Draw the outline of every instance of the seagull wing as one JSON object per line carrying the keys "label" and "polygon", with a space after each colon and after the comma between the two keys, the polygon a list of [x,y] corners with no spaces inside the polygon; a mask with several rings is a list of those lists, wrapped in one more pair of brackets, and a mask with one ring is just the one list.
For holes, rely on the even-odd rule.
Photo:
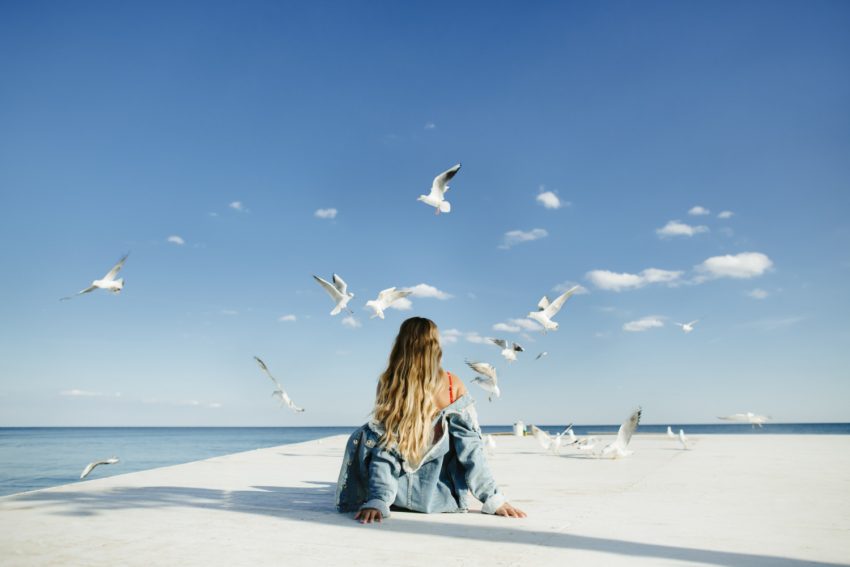
{"label": "seagull wing", "polygon": [[549,305],[550,303],[548,297],[544,295],[538,303],[537,305],[539,311],[545,310]]}
{"label": "seagull wing", "polygon": [[517,352],[524,352],[524,351],[523,347],[516,343],[513,343],[512,346],[513,350]]}
{"label": "seagull wing", "polygon": [[120,271],[129,255],[129,253],[123,256],[112,268],[104,277],[103,279],[108,281],[114,280],[119,271]]}
{"label": "seagull wing", "polygon": [[442,198],[444,194],[448,189],[447,184],[456,174],[459,170],[462,164],[456,164],[456,165],[436,176],[432,182],[431,195],[434,196],[435,192],[439,198]]}
{"label": "seagull wing", "polygon": [[534,436],[543,449],[548,449],[552,442],[551,435],[534,425],[532,425],[532,431]]}
{"label": "seagull wing", "polygon": [[106,464],[114,464],[120,461],[115,457],[110,458],[89,463],[84,469],[81,474],[80,478],[81,480],[87,477],[93,469],[99,465]]}
{"label": "seagull wing", "polygon": [[378,296],[378,301],[385,307],[387,307],[393,303],[412,294],[412,290],[398,290],[394,287],[381,291]]}
{"label": "seagull wing", "polygon": [[545,316],[551,319],[561,308],[564,304],[579,287],[580,286],[576,286],[565,292],[549,304],[543,311]]}
{"label": "seagull wing", "polygon": [[286,392],[282,388],[278,391],[282,402],[284,404],[294,411],[297,412],[302,412],[306,411],[303,408],[299,407],[294,403]]}
{"label": "seagull wing", "polygon": [[343,295],[335,286],[323,279],[315,275],[313,276],[316,280],[326,291],[331,297],[337,303],[342,299]]}
{"label": "seagull wing", "polygon": [[76,294],[72,296],[68,296],[61,298],[60,297],[60,301],[73,299],[76,296],[92,292],[93,291],[98,288],[95,286],[90,286],[87,288],[82,290]]}
{"label": "seagull wing", "polygon": [[476,372],[482,375],[492,379],[496,379],[496,371],[494,367],[490,364],[485,362],[472,362],[466,361],[467,365]]}
{"label": "seagull wing", "polygon": [[640,407],[632,413],[628,420],[623,423],[619,429],[616,444],[620,449],[625,450],[633,434],[636,430],[638,426],[642,412]]}
{"label": "seagull wing", "polygon": [[695,320],[689,323],[687,323],[688,326],[692,326],[698,322],[700,320]]}
{"label": "seagull wing", "polygon": [[338,274],[333,274],[333,283],[337,290],[344,296],[347,292],[347,284]]}
{"label": "seagull wing", "polygon": [[491,341],[492,342],[501,348],[504,349],[508,348],[508,346],[506,340],[502,339],[490,339]]}
{"label": "seagull wing", "polygon": [[263,372],[270,378],[279,390],[282,390],[280,383],[273,376],[270,372],[266,364],[258,357],[254,355],[254,358]]}

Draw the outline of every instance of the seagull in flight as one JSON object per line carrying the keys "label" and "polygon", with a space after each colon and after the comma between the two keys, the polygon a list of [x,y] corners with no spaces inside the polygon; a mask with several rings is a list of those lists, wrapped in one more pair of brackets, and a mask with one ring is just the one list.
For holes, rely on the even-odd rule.
{"label": "seagull in flight", "polygon": [[501,355],[510,363],[517,360],[516,352],[524,352],[523,347],[516,343],[509,343],[503,339],[489,339],[495,344],[501,348]]}
{"label": "seagull in flight", "polygon": [[477,373],[481,375],[473,378],[472,381],[489,393],[488,400],[492,402],[493,396],[499,399],[500,395],[496,370],[491,364],[484,362],[472,362],[466,361],[468,366]]}
{"label": "seagull in flight", "polygon": [[566,432],[571,440],[568,444],[582,451],[592,451],[595,447],[598,441],[596,438],[592,437],[578,438],[570,427]]}
{"label": "seagull in flight", "polygon": [[642,410],[639,406],[624,423],[620,426],[616,440],[603,448],[602,455],[608,455],[613,453],[613,458],[624,457],[632,454],[634,452],[626,449],[633,434],[636,430],[639,424],[642,412]]}
{"label": "seagull in flight", "polygon": [[322,286],[336,304],[334,309],[329,314],[335,316],[344,309],[353,315],[353,311],[347,307],[348,302],[355,296],[347,291],[347,284],[339,275],[333,274],[333,284],[317,276],[313,276],[316,281]]}
{"label": "seagull in flight", "polygon": [[295,405],[276,378],[271,374],[266,365],[259,357],[254,356],[254,358],[263,372],[272,380],[276,387],[272,394],[273,397],[277,397],[280,401],[281,408],[284,404],[296,412],[304,412],[305,410]]}
{"label": "seagull in flight", "polygon": [[691,332],[694,330],[694,326],[698,321],[699,320],[695,320],[688,323],[674,323],[677,325],[681,327],[683,332],[686,334]]}
{"label": "seagull in flight", "polygon": [[545,450],[549,450],[554,454],[558,454],[563,441],[563,437],[569,433],[571,433],[572,424],[570,424],[564,431],[553,436],[547,432],[532,424],[532,432],[540,445]]}
{"label": "seagull in flight", "polygon": [[85,479],[90,473],[94,468],[100,465],[108,465],[115,464],[119,462],[118,458],[113,456],[113,457],[103,460],[96,461],[90,463],[85,467],[80,476],[80,480]]}
{"label": "seagull in flight", "polygon": [[535,360],[538,360],[542,358],[543,357],[548,356],[548,352],[547,351],[543,351],[536,356]]}
{"label": "seagull in flight", "polygon": [[565,303],[580,286],[576,285],[559,296],[551,303],[546,295],[538,303],[538,311],[529,313],[527,317],[538,323],[543,327],[544,333],[548,331],[557,331],[559,324],[551,320],[559,311]]}
{"label": "seagull in flight", "polygon": [[391,304],[413,293],[412,290],[398,290],[394,287],[393,287],[380,291],[376,300],[370,300],[365,303],[366,307],[370,308],[375,312],[370,318],[378,317],[384,320],[384,310],[388,308]]}
{"label": "seagull in flight", "polygon": [[73,296],[62,297],[59,301],[69,300],[77,296],[89,293],[97,289],[102,289],[107,290],[115,294],[119,294],[122,290],[124,286],[124,278],[114,279],[123,266],[130,253],[123,256],[102,279],[94,280],[90,286],[80,291]]}
{"label": "seagull in flight", "polygon": [[761,428],[763,424],[771,419],[769,416],[758,415],[751,412],[744,413],[739,413],[726,416],[719,416],[718,419],[730,421],[743,422],[752,424],[754,428],[757,426]]}
{"label": "seagull in flight", "polygon": [[448,213],[451,211],[451,204],[443,198],[449,187],[447,184],[456,174],[459,170],[462,164],[458,163],[449,169],[438,175],[434,178],[429,195],[419,195],[418,200],[435,208],[435,214]]}

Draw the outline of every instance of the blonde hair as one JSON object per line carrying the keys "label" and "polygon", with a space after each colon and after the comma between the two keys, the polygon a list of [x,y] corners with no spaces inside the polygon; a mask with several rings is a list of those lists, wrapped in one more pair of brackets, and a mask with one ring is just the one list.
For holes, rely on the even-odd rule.
{"label": "blonde hair", "polygon": [[419,464],[432,440],[431,422],[439,410],[434,397],[442,372],[440,364],[442,354],[437,326],[432,320],[413,316],[402,323],[389,357],[387,369],[380,376],[377,388],[375,407],[373,413],[374,419],[384,427],[384,432],[380,440],[381,446],[394,447],[406,461],[414,466]]}

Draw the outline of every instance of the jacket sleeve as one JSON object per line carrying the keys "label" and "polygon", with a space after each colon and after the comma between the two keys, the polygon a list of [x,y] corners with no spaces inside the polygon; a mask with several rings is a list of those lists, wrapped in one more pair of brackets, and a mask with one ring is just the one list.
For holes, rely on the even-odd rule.
{"label": "jacket sleeve", "polygon": [[398,490],[398,479],[401,469],[399,461],[389,452],[376,446],[371,452],[371,457],[369,465],[368,499],[359,509],[370,508],[379,510],[384,518],[390,517],[390,506],[395,500]]}
{"label": "jacket sleeve", "polygon": [[466,482],[474,496],[483,503],[482,513],[492,514],[508,500],[500,491],[492,475],[484,453],[482,437],[475,413],[474,406],[470,404],[461,413],[453,414],[450,418],[450,433],[454,442],[459,462],[463,466]]}

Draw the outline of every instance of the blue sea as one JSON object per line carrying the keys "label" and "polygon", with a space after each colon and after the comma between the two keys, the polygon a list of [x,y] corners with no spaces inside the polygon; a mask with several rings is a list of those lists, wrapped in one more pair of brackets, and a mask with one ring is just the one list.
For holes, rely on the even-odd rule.
{"label": "blue sea", "polygon": [[[97,467],[87,478],[92,479],[200,460],[232,453],[312,440],[339,434],[349,434],[353,427],[211,427],[193,428],[189,427],[75,428],[0,428],[0,496],[76,482],[88,462],[115,456],[120,457],[120,464]],[[767,424],[761,429],[744,424],[670,424],[674,430],[683,429],[689,434],[733,434],[752,435],[775,434],[850,434],[850,423],[805,424]],[[575,425],[573,429],[577,435],[615,433],[620,425]],[[667,425],[640,425],[639,433],[665,433]],[[483,426],[484,433],[510,432],[512,426]],[[541,428],[553,432],[563,430],[566,425],[548,425]]]}

